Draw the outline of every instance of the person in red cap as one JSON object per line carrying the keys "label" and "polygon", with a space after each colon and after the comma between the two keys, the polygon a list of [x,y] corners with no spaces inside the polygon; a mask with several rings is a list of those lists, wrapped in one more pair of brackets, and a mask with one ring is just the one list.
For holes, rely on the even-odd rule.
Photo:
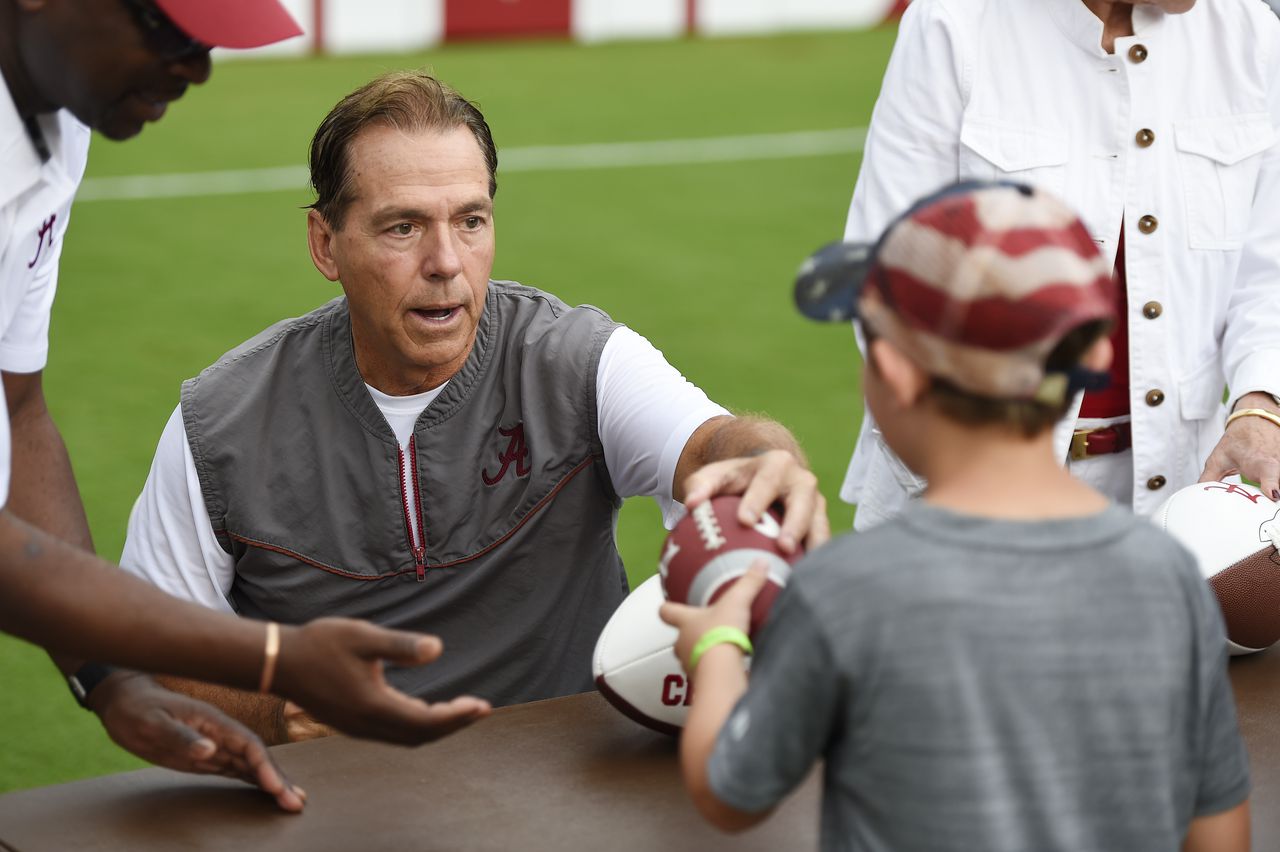
{"label": "person in red cap", "polygon": [[934,852],[1109,849],[1238,852],[1249,849],[1248,768],[1226,670],[1227,645],[1219,607],[1190,553],[1168,536],[1062,469],[1053,448],[1053,427],[1079,390],[1100,386],[1112,357],[1108,332],[1116,318],[1112,270],[1079,220],[1060,201],[1023,184],[972,183],[954,186],[919,203],[891,224],[876,245],[835,244],[803,267],[796,298],[806,315],[827,321],[857,320],[867,343],[864,393],[888,446],[929,484],[921,499],[870,531],[838,537],[800,562],[760,634],[748,681],[744,667],[751,602],[766,580],[760,565],[707,609],[664,603],[661,617],[680,629],[676,650],[697,691],[680,742],[683,773],[693,801],[714,825],[736,831],[757,823],[824,758],[822,848]]}
{"label": "person in red cap", "polygon": [[439,639],[343,619],[325,619],[297,628],[239,619],[169,597],[92,555],[91,537],[66,450],[42,396],[41,373],[46,360],[49,317],[71,203],[85,168],[91,128],[116,141],[133,137],[190,86],[209,79],[211,47],[253,47],[301,33],[277,0],[0,0],[0,247],[0,367],[4,388],[0,412],[0,629],[43,646],[56,656],[79,703],[97,713],[114,741],[145,759],[176,769],[234,775],[264,788],[287,810],[301,810],[304,796],[285,781],[256,735],[202,702],[170,692],[137,671],[110,668],[106,663],[209,680],[286,696],[328,724],[355,735],[415,744],[445,735],[489,712],[487,702],[466,697],[431,705],[389,688],[382,674],[383,659],[401,665],[427,664],[442,653]]}

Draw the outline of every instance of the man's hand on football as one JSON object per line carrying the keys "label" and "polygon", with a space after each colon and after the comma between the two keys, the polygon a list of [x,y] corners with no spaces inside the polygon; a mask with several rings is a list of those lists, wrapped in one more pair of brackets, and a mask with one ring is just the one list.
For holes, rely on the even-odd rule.
{"label": "man's hand on football", "polygon": [[757,455],[728,459],[707,464],[685,479],[684,504],[691,509],[714,496],[722,494],[741,494],[739,520],[745,525],[754,525],[772,504],[780,501],[785,509],[778,542],[784,552],[794,554],[802,542],[807,549],[814,549],[830,539],[830,529],[825,499],[819,490],[816,476],[787,450],[775,449]]}
{"label": "man's hand on football", "polygon": [[[1262,417],[1244,415],[1227,426],[1222,437],[1210,455],[1199,481],[1215,481],[1237,473],[1246,479],[1258,483],[1259,488],[1274,501],[1280,499],[1280,427]],[[1256,408],[1280,414],[1280,409],[1268,393],[1249,393],[1240,398],[1235,405],[1235,410]]]}

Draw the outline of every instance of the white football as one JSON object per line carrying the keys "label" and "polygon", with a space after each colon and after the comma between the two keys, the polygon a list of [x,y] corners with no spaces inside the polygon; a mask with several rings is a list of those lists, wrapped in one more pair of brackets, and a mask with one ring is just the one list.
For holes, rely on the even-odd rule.
{"label": "white football", "polygon": [[642,583],[621,603],[604,628],[597,642],[593,657],[593,673],[597,688],[609,702],[630,718],[654,730],[673,735],[678,734],[684,724],[691,695],[683,670],[673,650],[677,630],[661,621],[658,611],[664,599],[659,577],[655,575]]}
{"label": "white football", "polygon": [[1230,653],[1236,655],[1263,650],[1280,640],[1280,521],[1280,506],[1253,486],[1220,482],[1201,482],[1173,493],[1155,513],[1154,520],[1195,555],[1202,573],[1218,597],[1225,623]]}

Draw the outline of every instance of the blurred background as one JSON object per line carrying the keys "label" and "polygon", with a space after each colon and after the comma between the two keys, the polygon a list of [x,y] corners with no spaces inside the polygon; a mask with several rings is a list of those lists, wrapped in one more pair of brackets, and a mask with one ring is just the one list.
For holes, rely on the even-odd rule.
{"label": "blurred background", "polygon": [[[339,98],[382,71],[428,68],[483,108],[500,149],[496,275],[551,291],[570,303],[593,303],[646,336],[710,396],[738,411],[767,413],[798,434],[825,488],[835,530],[848,529],[853,512],[836,497],[859,419],[857,355],[850,330],[805,323],[792,308],[790,283],[808,252],[840,236],[860,160],[861,143],[895,34],[893,0],[442,0],[296,1],[290,5],[308,35],[265,51],[217,54],[213,79],[172,106],[166,118],[126,145],[96,139],[65,245],[45,385],[51,407],[70,449],[100,554],[118,559],[131,506],[145,479],[160,431],[178,399],[179,385],[230,348],[280,318],[304,313],[339,293],[312,268],[305,246],[306,149],[315,126]],[[0,636],[0,724],[9,734],[0,755],[0,792],[142,766],[109,742],[93,715],[81,710],[42,651]],[[637,500],[624,507],[618,542],[633,585],[654,572],[663,530],[653,501]]]}

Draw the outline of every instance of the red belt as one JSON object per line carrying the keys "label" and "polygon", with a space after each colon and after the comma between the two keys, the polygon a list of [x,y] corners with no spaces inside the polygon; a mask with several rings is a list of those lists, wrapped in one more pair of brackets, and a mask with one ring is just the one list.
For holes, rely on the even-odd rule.
{"label": "red belt", "polygon": [[1131,422],[1122,422],[1110,426],[1094,429],[1073,431],[1069,455],[1072,460],[1080,460],[1097,456],[1121,452],[1128,449],[1132,446]]}

